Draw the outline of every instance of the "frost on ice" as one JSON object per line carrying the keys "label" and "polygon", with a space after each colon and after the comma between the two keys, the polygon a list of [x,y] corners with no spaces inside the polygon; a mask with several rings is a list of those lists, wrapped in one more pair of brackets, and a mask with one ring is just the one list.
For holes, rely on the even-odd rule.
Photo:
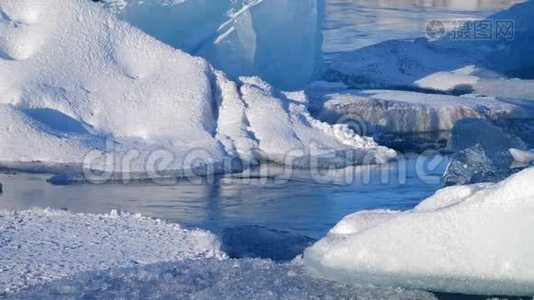
{"label": "frost on ice", "polygon": [[[4,145],[0,150],[0,161],[4,165],[79,165],[90,157],[91,169],[132,173],[137,179],[146,176],[178,176],[177,170],[206,173],[228,172],[240,169],[232,162],[267,159],[285,163],[281,156],[283,151],[293,151],[290,157],[302,165],[307,159],[302,156],[312,156],[310,148],[328,149],[336,165],[362,162],[366,154],[370,163],[385,161],[396,155],[390,150],[379,146],[370,139],[360,137],[344,128],[327,125],[312,119],[305,110],[306,100],[296,103],[258,78],[230,80],[222,73],[213,69],[205,60],[167,46],[117,18],[114,14],[90,1],[0,0],[2,34],[0,38],[0,135]],[[146,163],[162,158],[165,163],[165,173],[146,175]],[[274,1],[280,11],[286,5],[304,5],[306,1],[290,4],[283,1]],[[355,152],[350,158],[340,162],[341,151]],[[280,132],[265,130],[280,124],[289,125]],[[264,15],[267,4],[257,3],[257,14]],[[263,108],[272,110],[274,118],[262,118]],[[265,23],[270,18],[265,16],[258,19]],[[36,146],[28,148],[28,140]],[[299,124],[289,129],[292,122]]]}
{"label": "frost on ice", "polygon": [[286,89],[299,89],[322,72],[322,28],[323,0],[223,0],[213,1],[195,0],[177,1],[151,0],[149,1],[123,1],[118,10],[120,17],[137,26],[149,34],[174,47],[207,58],[209,62],[235,79],[239,76],[258,76],[279,88]]}
{"label": "frost on ice", "polygon": [[307,267],[319,276],[348,283],[363,280],[386,286],[399,286],[444,292],[483,295],[510,295],[524,296],[534,294],[534,243],[531,232],[534,225],[531,212],[534,207],[534,168],[530,168],[496,184],[483,184],[445,188],[423,202],[413,210],[399,213],[384,211],[359,213],[345,218],[328,236],[304,252],[304,261]]}
{"label": "frost on ice", "polygon": [[186,230],[177,225],[167,224],[163,221],[146,218],[136,215],[122,214],[115,212],[107,215],[73,214],[68,212],[45,209],[35,209],[24,211],[0,211],[0,228],[2,228],[2,239],[0,243],[0,295],[4,292],[12,292],[18,289],[45,283],[82,272],[100,270],[169,261],[180,261],[188,259],[225,258],[225,254],[221,251],[217,238],[210,233],[199,230]]}
{"label": "frost on ice", "polygon": [[436,299],[430,292],[414,291],[397,288],[383,288],[365,284],[349,285],[311,278],[299,264],[276,264],[268,260],[249,259],[225,260],[205,259],[140,266],[84,274],[60,280],[13,295],[14,299],[36,298],[41,299],[72,298],[119,298],[124,299],[154,297],[164,299],[326,299],[351,299],[355,298],[365,300],[384,299],[417,300]]}

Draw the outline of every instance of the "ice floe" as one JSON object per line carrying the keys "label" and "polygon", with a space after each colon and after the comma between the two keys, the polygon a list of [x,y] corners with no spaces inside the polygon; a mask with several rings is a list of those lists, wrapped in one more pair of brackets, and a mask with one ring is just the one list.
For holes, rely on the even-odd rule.
{"label": "ice floe", "polygon": [[[0,149],[1,165],[10,167],[60,164],[81,165],[92,171],[104,172],[100,179],[116,179],[116,173],[131,173],[129,178],[174,177],[192,173],[199,175],[240,170],[248,161],[269,160],[285,163],[281,151],[294,151],[299,162],[306,161],[313,138],[321,148],[329,148],[334,154],[334,164],[373,163],[382,162],[395,155],[391,150],[379,146],[370,139],[360,137],[341,126],[331,126],[315,120],[308,115],[304,104],[298,104],[260,79],[252,78],[231,81],[201,58],[192,56],[162,43],[117,18],[115,14],[90,1],[78,0],[65,2],[57,0],[44,3],[39,0],[0,0],[2,15],[0,45],[0,108],[3,117],[0,121],[0,134],[5,142]],[[275,118],[261,117],[260,110],[271,107]],[[344,160],[337,155],[341,151],[355,152],[354,158]],[[18,52],[11,46],[19,45],[32,50]],[[271,129],[282,124],[288,126],[277,131]],[[299,124],[291,129],[293,121]]]}
{"label": "ice floe", "polygon": [[534,110],[524,106],[520,102],[512,103],[493,97],[467,95],[461,96],[430,94],[416,92],[389,90],[351,90],[344,88],[337,90],[332,87],[317,88],[312,85],[310,89],[310,97],[315,102],[311,105],[315,116],[322,120],[333,123],[352,121],[361,123],[367,133],[385,132],[392,133],[413,133],[446,131],[451,130],[457,121],[472,118],[495,119],[525,118],[534,115]]}
{"label": "ice floe", "polygon": [[[338,225],[338,229],[305,251],[304,262],[309,269],[319,276],[347,283],[367,280],[376,284],[454,293],[486,295],[529,296],[534,295],[534,245],[530,232],[534,225],[530,212],[534,207],[534,168],[529,168],[499,183],[444,188],[411,211],[395,213],[381,211],[377,212],[361,213],[348,217]],[[345,228],[342,232],[339,227]]]}

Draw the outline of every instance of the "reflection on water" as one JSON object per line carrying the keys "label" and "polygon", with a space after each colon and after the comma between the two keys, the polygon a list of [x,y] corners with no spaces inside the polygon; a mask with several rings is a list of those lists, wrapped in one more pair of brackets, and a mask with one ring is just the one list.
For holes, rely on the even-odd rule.
{"label": "reflection on water", "polygon": [[409,39],[424,36],[426,24],[432,20],[468,20],[484,18],[499,10],[506,8],[515,3],[524,2],[521,0],[327,0],[327,17],[324,34],[324,51],[330,53],[335,52],[348,51],[392,39]]}
{"label": "reflection on water", "polygon": [[4,193],[0,198],[0,209],[25,209],[33,207],[48,207],[76,212],[105,213],[117,209],[159,218],[191,227],[199,227],[218,233],[225,228],[247,225],[255,225],[307,235],[313,238],[320,238],[343,217],[358,210],[379,208],[400,209],[409,209],[434,192],[440,185],[439,180],[446,164],[445,158],[428,173],[434,175],[428,178],[422,178],[416,174],[416,160],[410,158],[406,163],[406,170],[402,167],[404,162],[381,167],[357,167],[324,174],[309,174],[305,172],[291,176],[291,180],[286,180],[276,169],[268,176],[248,176],[236,175],[215,180],[212,184],[190,184],[186,183],[165,186],[144,184],[119,185],[121,184],[54,186],[46,183],[47,175],[11,174],[0,174],[0,180],[4,185]]}

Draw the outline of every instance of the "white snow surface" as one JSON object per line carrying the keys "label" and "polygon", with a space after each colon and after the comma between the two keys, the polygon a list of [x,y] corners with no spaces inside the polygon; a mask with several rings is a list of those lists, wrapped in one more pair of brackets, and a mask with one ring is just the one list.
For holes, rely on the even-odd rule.
{"label": "white snow surface", "polygon": [[512,156],[516,162],[523,163],[529,163],[534,162],[534,149],[532,149],[528,151],[520,150],[521,149],[510,148],[509,151]]}
{"label": "white snow surface", "polygon": [[501,98],[469,95],[458,96],[389,90],[355,90],[324,88],[322,96],[320,89],[313,89],[315,100],[321,104],[311,104],[315,107],[319,106],[319,118],[334,123],[340,120],[358,122],[370,132],[387,132],[406,133],[431,132],[451,130],[458,120],[474,118],[491,119],[522,118],[531,116],[534,112],[528,105],[522,105],[524,101],[511,102]]}
{"label": "white snow surface", "polygon": [[355,282],[359,280],[367,280],[376,284],[445,292],[483,295],[534,296],[534,242],[530,233],[534,225],[530,212],[534,207],[534,168],[529,168],[499,183],[449,187],[441,190],[412,210],[395,214],[382,211],[356,214],[346,218],[325,238],[306,250],[304,254],[304,262],[311,271],[318,276],[345,282]]}
{"label": "white snow surface", "polygon": [[357,135],[345,125],[329,125],[313,119],[306,110],[305,96],[301,93],[288,95],[278,94],[268,85],[257,78],[243,78],[245,84],[241,88],[241,94],[247,108],[247,116],[250,127],[254,129],[254,134],[259,143],[258,149],[263,153],[262,157],[272,161],[288,165],[310,167],[325,167],[332,164],[339,167],[346,166],[348,162],[354,164],[368,164],[385,163],[396,156],[395,151],[379,146],[370,138],[361,137]]}
{"label": "white snow surface", "polygon": [[[15,167],[20,164],[65,165],[83,165],[87,168],[112,172],[144,174],[135,176],[176,176],[177,170],[194,170],[205,166],[203,173],[234,172],[233,160],[269,159],[281,156],[278,150],[263,141],[270,139],[278,140],[292,150],[309,143],[309,136],[315,137],[321,145],[335,150],[356,151],[359,157],[342,161],[346,165],[363,161],[362,155],[370,156],[369,163],[380,162],[394,155],[391,150],[380,147],[370,139],[362,138],[344,129],[323,124],[310,118],[306,111],[304,99],[295,110],[290,104],[294,102],[259,79],[242,79],[235,82],[227,79],[223,73],[215,70],[204,60],[167,46],[125,22],[117,19],[116,15],[91,1],[0,0],[0,131],[2,142],[0,149],[0,164]],[[306,120],[292,128],[265,133],[265,129],[283,124],[292,127],[291,121],[298,119]],[[260,116],[262,106],[276,106],[277,113],[270,118]],[[240,93],[255,89],[255,85],[266,86],[261,94],[249,94],[245,100]],[[335,164],[341,163],[336,156]],[[300,153],[309,153],[304,148]]]}
{"label": "white snow surface", "polygon": [[78,214],[48,209],[34,209],[23,211],[0,211],[0,228],[3,236],[0,242],[0,293],[11,293],[21,288],[42,284],[82,272],[103,270],[111,268],[133,266],[161,262],[211,258],[223,259],[227,256],[221,251],[218,239],[210,233],[200,230],[186,230],[175,224],[167,224],[161,220],[147,218],[137,215],[124,214],[114,211],[106,215]]}

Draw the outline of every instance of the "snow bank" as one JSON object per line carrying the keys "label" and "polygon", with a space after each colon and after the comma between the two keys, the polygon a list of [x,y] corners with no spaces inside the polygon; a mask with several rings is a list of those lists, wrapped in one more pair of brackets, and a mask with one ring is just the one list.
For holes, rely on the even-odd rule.
{"label": "snow bank", "polygon": [[40,299],[71,298],[119,298],[123,299],[142,298],[231,299],[349,299],[357,298],[366,300],[387,299],[411,300],[416,299],[436,299],[433,295],[426,292],[405,290],[398,288],[380,288],[364,284],[346,285],[315,279],[307,275],[300,266],[291,264],[276,264],[266,260],[215,260],[211,259],[159,264],[85,274],[62,280],[16,294],[13,298],[36,298]]}
{"label": "snow bank", "polygon": [[[175,177],[237,171],[252,160],[278,158],[282,154],[266,143],[269,139],[278,141],[284,150],[297,150],[293,146],[301,147],[301,153],[310,153],[302,144],[309,144],[313,135],[320,145],[343,151],[356,151],[358,158],[344,160],[344,164],[363,162],[362,156],[370,153],[369,163],[380,162],[384,156],[392,156],[391,152],[340,127],[332,128],[307,116],[305,105],[290,105],[293,101],[259,79],[244,79],[238,82],[229,81],[223,73],[215,70],[202,58],[194,57],[165,45],[117,18],[112,13],[91,1],[79,0],[72,1],[0,0],[0,114],[0,134],[3,142],[0,148],[0,164],[4,166],[70,164],[105,173],[97,179],[118,179],[115,173],[129,173],[131,178]],[[262,118],[257,116],[263,106],[276,106],[278,118]],[[265,23],[269,10],[269,4],[256,3],[258,19]],[[269,86],[260,94],[249,95],[243,100],[242,91],[254,90],[254,86]],[[312,4],[316,2],[272,2],[279,10],[286,6]],[[276,132],[265,130],[280,123],[288,127]],[[294,129],[290,120],[304,120]],[[339,158],[334,156],[335,164],[339,163]],[[281,14],[282,23],[288,20]]]}
{"label": "snow bank", "polygon": [[95,139],[88,135],[78,135],[66,132],[57,132],[51,128],[33,119],[27,115],[13,107],[6,105],[0,104],[0,161],[5,162],[14,162],[15,160],[19,162],[44,161],[62,164],[77,163],[80,159],[80,153],[87,153],[100,143]]}
{"label": "snow bank", "polygon": [[321,96],[321,92],[314,88],[312,98],[316,97],[314,101],[321,104],[312,104],[317,113],[319,119],[334,123],[340,120],[349,120],[361,122],[368,132],[409,133],[432,132],[450,130],[458,120],[473,118],[494,119],[521,118],[530,116],[534,112],[518,103],[510,103],[494,97],[457,96],[388,90],[352,90],[342,89],[338,90],[326,89]]}
{"label": "snow bank", "polygon": [[[216,162],[225,158],[225,152],[213,136],[217,126],[215,116],[217,112],[212,96],[211,68],[206,62],[170,48],[117,20],[111,15],[89,1],[48,1],[45,6],[38,0],[11,1],[1,0],[0,7],[4,20],[0,24],[5,42],[0,44],[0,51],[4,56],[0,61],[0,78],[12,76],[8,88],[0,94],[0,104],[3,112],[18,115],[25,113],[34,120],[56,129],[52,134],[64,133],[66,128],[54,126],[65,124],[59,118],[68,119],[81,131],[90,135],[110,139],[119,144],[136,143],[141,150],[147,149],[146,145],[168,145],[180,160],[186,155],[186,151],[178,149],[186,145],[190,147],[200,147],[211,153]],[[6,153],[12,161],[34,161],[40,158],[39,153],[24,156],[16,152]],[[71,155],[65,159],[76,158],[80,163],[87,153],[86,148],[72,147],[68,151]],[[40,138],[37,130],[35,144],[45,144],[51,138],[45,131]],[[9,145],[15,148],[26,148],[25,139],[19,138],[22,143]],[[32,15],[31,22],[22,22],[25,14],[19,15],[19,11]],[[59,154],[42,158],[47,161],[55,162]],[[93,145],[87,149],[101,150]],[[12,116],[21,122],[21,116]],[[13,130],[15,124],[7,124]],[[44,152],[56,150],[44,148]]]}
{"label": "snow bank", "polygon": [[530,168],[499,183],[445,188],[424,201],[413,210],[399,213],[383,212],[360,213],[349,217],[340,223],[346,228],[353,226],[352,230],[336,231],[305,251],[304,260],[307,267],[319,276],[348,283],[362,280],[382,285],[421,289],[444,292],[486,295],[530,296],[534,295],[534,242],[530,233],[534,225],[530,212],[534,207],[534,168]]}
{"label": "snow bank", "polygon": [[132,266],[167,261],[179,261],[187,259],[216,258],[224,258],[225,254],[219,250],[219,243],[215,236],[207,232],[199,230],[186,230],[177,225],[167,224],[163,221],[114,212],[108,215],[75,214],[64,211],[45,209],[35,209],[24,211],[0,211],[0,228],[2,228],[2,238],[0,242],[0,291],[10,293],[22,288],[49,282],[56,279],[70,276],[81,272],[102,270],[110,268]]}
{"label": "snow bank", "polygon": [[153,0],[149,1],[124,1],[118,10],[121,17],[149,34],[174,47],[206,58],[216,67],[221,69],[234,78],[241,76],[259,76],[281,89],[296,89],[301,87],[321,72],[323,62],[322,53],[322,28],[323,0],[268,0],[243,0],[235,1],[225,0],[213,2],[198,0],[176,1]]}

